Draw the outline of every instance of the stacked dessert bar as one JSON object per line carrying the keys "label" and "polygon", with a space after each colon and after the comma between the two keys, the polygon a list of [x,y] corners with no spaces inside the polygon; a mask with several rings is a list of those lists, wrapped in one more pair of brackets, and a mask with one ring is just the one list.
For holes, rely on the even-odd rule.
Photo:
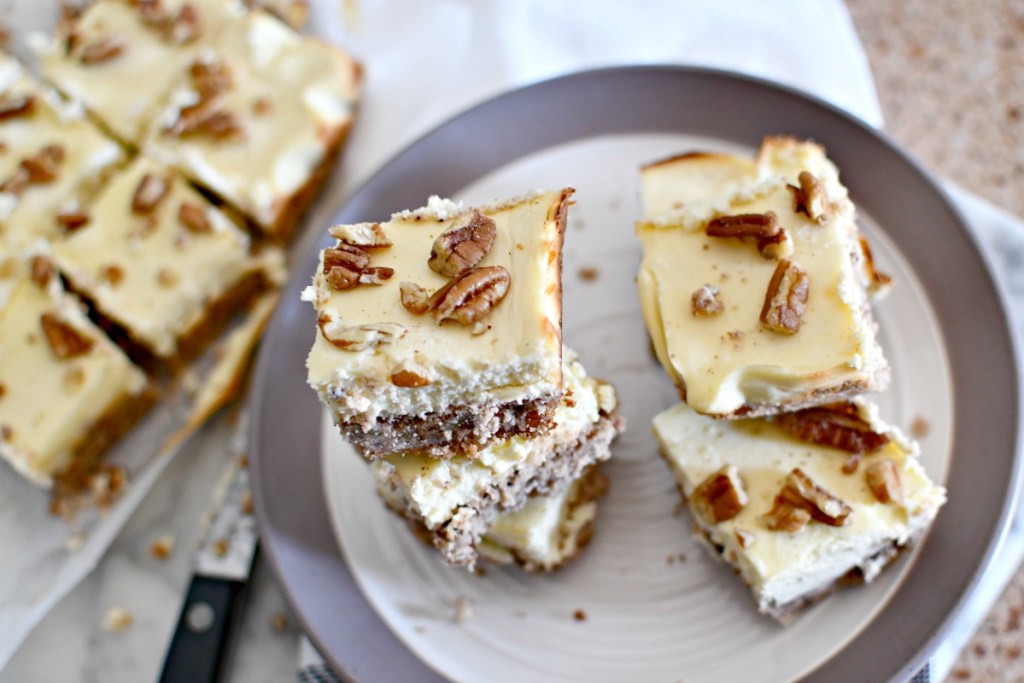
{"label": "stacked dessert bar", "polygon": [[761,612],[783,620],[842,582],[871,580],[898,553],[923,534],[945,500],[945,491],[931,482],[917,460],[918,446],[879,418],[877,408],[859,394],[885,389],[890,371],[878,341],[868,299],[890,285],[888,278],[874,270],[868,246],[857,230],[853,206],[833,164],[819,145],[786,138],[767,138],[754,160],[720,154],[687,154],[642,168],[643,219],[636,227],[645,251],[638,279],[644,317],[658,359],[679,390],[683,403],[656,416],[653,429],[691,512],[699,537],[749,583]]}
{"label": "stacked dessert bar", "polygon": [[[160,389],[174,384],[176,372],[218,338],[228,321],[249,310],[263,323],[282,279],[283,253],[281,247],[326,179],[351,124],[361,75],[359,66],[339,50],[304,37],[268,13],[234,0],[98,0],[59,26],[53,39],[38,47],[42,79],[33,77],[13,58],[0,54],[0,358],[0,456],[30,481],[59,491],[88,487],[89,475],[101,468],[101,455],[152,405]],[[239,327],[255,339],[262,324]],[[235,354],[234,373],[244,366],[244,354]],[[226,393],[235,383],[217,375]]]}
{"label": "stacked dessert bar", "polygon": [[304,297],[316,307],[317,330],[308,361],[308,379],[343,435],[370,463],[381,496],[452,564],[472,567],[479,557],[513,560],[530,569],[549,570],[570,559],[589,537],[597,499],[606,487],[594,465],[610,456],[610,443],[622,428],[613,387],[588,376],[573,352],[563,347],[561,335],[561,249],[571,188],[468,209],[433,196],[426,207],[393,215],[388,222],[341,225],[329,228],[335,244],[321,252],[319,267]]}

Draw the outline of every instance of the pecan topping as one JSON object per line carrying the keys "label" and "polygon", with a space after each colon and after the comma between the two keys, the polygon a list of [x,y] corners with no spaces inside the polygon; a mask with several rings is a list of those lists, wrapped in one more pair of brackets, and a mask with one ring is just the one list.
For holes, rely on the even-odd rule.
{"label": "pecan topping", "polygon": [[719,289],[709,284],[704,284],[694,292],[691,298],[691,312],[694,317],[708,317],[716,315],[720,313],[724,310],[724,305],[718,297]]}
{"label": "pecan topping", "polygon": [[803,214],[820,225],[825,223],[831,218],[831,205],[825,187],[815,176],[806,171],[802,171],[798,177],[799,186],[786,185],[793,195],[794,212]]}
{"label": "pecan topping", "polygon": [[69,231],[74,231],[86,225],[90,219],[88,214],[83,211],[77,210],[64,210],[57,214],[56,219],[59,224],[65,229]]}
{"label": "pecan topping", "polygon": [[705,231],[709,237],[751,239],[755,241],[759,253],[766,258],[781,258],[789,255],[792,251],[792,243],[786,232],[780,225],[774,211],[763,214],[744,214],[721,216],[708,222]]}
{"label": "pecan topping", "polygon": [[488,266],[468,271],[437,292],[431,299],[437,303],[433,306],[433,316],[439,324],[451,319],[464,325],[471,325],[489,314],[491,310],[500,303],[507,293],[511,280],[509,272],[502,266]]}
{"label": "pecan topping", "polygon": [[0,121],[30,115],[34,109],[35,103],[35,95],[12,96],[4,96],[0,97]]}
{"label": "pecan topping", "polygon": [[44,313],[41,317],[41,324],[48,342],[55,355],[62,360],[78,356],[88,352],[93,346],[93,340],[65,322],[54,313]]}
{"label": "pecan topping", "polygon": [[394,275],[394,269],[389,267],[369,267],[359,273],[357,283],[363,285],[381,285],[388,280]]}
{"label": "pecan topping", "polygon": [[116,36],[110,36],[89,44],[82,49],[79,55],[79,60],[82,64],[89,65],[104,63],[122,55],[126,49],[126,45],[122,39]]}
{"label": "pecan topping", "polygon": [[872,251],[866,238],[862,236],[858,236],[858,238],[864,260],[864,269],[869,281],[868,286],[872,293],[875,294],[889,286],[892,282],[892,277],[885,273],[877,270],[875,267]]}
{"label": "pecan topping", "polygon": [[175,18],[167,26],[164,33],[167,40],[176,45],[183,45],[191,42],[199,36],[201,29],[199,15],[195,7],[190,3],[185,3],[180,8]]}
{"label": "pecan topping", "polygon": [[392,246],[392,243],[379,223],[358,223],[360,224],[340,225],[332,226],[327,230],[330,235],[345,244],[360,247],[364,249],[385,248]]}
{"label": "pecan topping", "polygon": [[0,424],[0,440],[8,441],[12,441],[14,435],[13,428],[6,424]]}
{"label": "pecan topping", "polygon": [[232,84],[231,73],[227,66],[219,62],[196,61],[190,66],[189,75],[194,87],[199,94],[201,99],[206,99],[214,97],[229,89]]}
{"label": "pecan topping", "polygon": [[852,453],[870,453],[889,443],[889,436],[873,431],[869,423],[861,417],[856,404],[849,402],[839,402],[779,415],[776,419],[777,424],[789,433],[800,440],[839,449]]}
{"label": "pecan topping", "polygon": [[748,504],[749,500],[735,467],[728,464],[710,475],[694,489],[690,499],[697,514],[710,524],[716,524],[734,518]]}
{"label": "pecan topping", "polygon": [[756,538],[754,533],[737,527],[734,531],[734,535],[740,547],[745,548],[750,547],[755,542]]}
{"label": "pecan topping", "polygon": [[370,259],[367,253],[358,247],[340,243],[337,247],[325,249],[323,257],[323,273],[328,284],[336,290],[344,290],[356,287],[359,283],[359,274],[369,266]]}
{"label": "pecan topping", "polygon": [[803,529],[812,517],[807,510],[793,505],[786,501],[781,496],[777,496],[774,501],[772,509],[761,518],[769,530],[795,533]]}
{"label": "pecan topping", "polygon": [[769,513],[769,517],[774,517],[783,512],[787,506],[804,510],[815,520],[833,526],[844,526],[852,521],[853,510],[846,503],[829,492],[815,482],[799,468],[795,468],[786,478],[783,488],[776,497],[772,512]]}
{"label": "pecan topping", "polygon": [[408,282],[400,282],[400,292],[401,302],[405,309],[414,315],[419,315],[427,312],[431,308],[430,295],[426,289],[414,283]]}
{"label": "pecan topping", "polygon": [[474,212],[470,215],[461,217],[454,222],[450,228],[437,237],[433,245],[428,263],[429,268],[438,274],[448,277],[456,277],[475,267],[490,250],[496,237],[496,226],[493,220],[478,212]]}
{"label": "pecan topping", "polygon": [[170,179],[165,176],[146,173],[141,180],[133,196],[131,207],[134,214],[149,215],[154,211],[170,190]]}
{"label": "pecan topping", "polygon": [[30,276],[33,282],[40,286],[45,288],[49,283],[55,274],[55,269],[53,264],[47,257],[40,255],[36,255],[31,259],[30,266]]}
{"label": "pecan topping", "polygon": [[405,336],[406,330],[402,325],[394,323],[365,324],[356,326],[346,326],[329,312],[322,312],[318,318],[318,325],[324,338],[333,345],[341,349],[354,352],[376,347],[393,342]]}
{"label": "pecan topping", "polygon": [[432,382],[429,373],[426,369],[411,361],[407,361],[402,363],[390,377],[390,381],[396,386],[403,388],[416,388],[428,385]]}
{"label": "pecan topping", "polygon": [[0,398],[2,398],[7,392],[6,386],[2,383],[0,383]]}
{"label": "pecan topping", "polygon": [[243,127],[235,115],[230,112],[214,108],[209,99],[202,99],[198,102],[181,109],[177,120],[172,124],[163,130],[165,134],[181,137],[198,136],[205,136],[217,140],[241,139],[245,137]]}
{"label": "pecan topping", "polygon": [[0,191],[20,196],[23,191],[31,184],[28,172],[23,166],[19,166],[11,177],[4,181],[0,187]]}
{"label": "pecan topping", "polygon": [[201,206],[186,202],[184,202],[179,206],[178,217],[179,222],[190,231],[194,233],[209,233],[211,230],[211,224],[205,212]]}
{"label": "pecan topping", "polygon": [[21,166],[27,174],[29,184],[43,184],[51,182],[58,177],[58,165],[63,161],[65,154],[64,148],[60,145],[52,144],[44,147],[34,156],[22,160]]}
{"label": "pecan topping", "polygon": [[895,462],[887,457],[874,462],[866,468],[865,473],[867,483],[872,492],[881,503],[893,503],[901,506],[905,502],[900,473]]}
{"label": "pecan topping", "polygon": [[777,333],[791,335],[799,331],[809,292],[809,276],[799,265],[784,259],[779,261],[770,281],[760,315],[760,322],[768,329]]}
{"label": "pecan topping", "polygon": [[110,265],[104,266],[101,272],[102,277],[114,287],[124,280],[124,272],[122,268],[114,263]]}

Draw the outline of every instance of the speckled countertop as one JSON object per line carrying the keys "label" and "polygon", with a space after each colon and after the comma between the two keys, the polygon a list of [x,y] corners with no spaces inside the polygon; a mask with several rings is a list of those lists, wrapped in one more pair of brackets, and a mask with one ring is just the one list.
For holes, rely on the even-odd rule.
{"label": "speckled countertop", "polygon": [[[1024,217],[1024,4],[1019,0],[902,0],[847,0],[853,19],[868,54],[880,96],[888,133],[938,174],[951,179],[1017,215]],[[950,681],[1024,681],[1024,568],[1020,569],[953,669]]]}

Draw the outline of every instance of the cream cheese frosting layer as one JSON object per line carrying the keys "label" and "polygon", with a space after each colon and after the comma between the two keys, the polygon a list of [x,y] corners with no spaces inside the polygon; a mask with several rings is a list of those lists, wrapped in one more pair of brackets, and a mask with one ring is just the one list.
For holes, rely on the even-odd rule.
{"label": "cream cheese frosting layer", "polygon": [[582,546],[584,531],[590,527],[596,518],[598,503],[594,501],[575,503],[581,484],[577,479],[554,494],[531,497],[520,510],[502,513],[497,516],[479,546],[480,554],[495,562],[508,563],[517,559],[528,567],[547,571],[559,566],[576,555]]}
{"label": "cream cheese frosting layer", "polygon": [[[141,156],[107,185],[90,210],[90,222],[53,248],[56,260],[77,291],[84,293],[103,315],[123,326],[134,339],[161,357],[176,355],[179,338],[205,317],[209,306],[246,277],[262,269],[259,261],[250,254],[250,238],[175,172]],[[166,183],[166,190],[150,211],[136,211],[137,196],[145,179],[152,183]],[[184,221],[183,212],[192,212]]]}
{"label": "cream cheese frosting layer", "polygon": [[[80,303],[63,292],[57,274],[51,274],[45,284],[31,278],[31,259],[21,260],[10,256],[0,263],[0,433],[0,454],[17,471],[36,484],[49,487],[53,476],[70,463],[79,444],[90,437],[103,438],[100,434],[90,435],[90,429],[115,406],[142,393],[147,385],[145,376],[87,317]],[[50,322],[50,333],[58,335],[65,325],[80,339],[60,356],[52,346],[43,325],[44,315]]]}
{"label": "cream cheese frosting layer", "polygon": [[543,462],[558,444],[573,443],[585,436],[601,415],[614,413],[617,398],[612,387],[589,377],[572,352],[566,349],[564,374],[567,400],[563,400],[556,410],[554,420],[556,426],[546,435],[530,438],[519,436],[493,442],[471,458],[460,456],[442,459],[418,454],[395,454],[383,457],[371,464],[380,494],[392,507],[412,514],[432,531],[452,518],[460,507],[478,500],[484,491],[513,477],[529,477],[532,470]]}
{"label": "cream cheese frosting layer", "polygon": [[185,70],[177,79],[167,102],[150,127],[145,146],[151,155],[175,166],[253,218],[265,230],[277,233],[288,220],[289,201],[311,182],[352,121],[361,79],[360,67],[347,55],[335,47],[301,36],[276,18],[260,10],[226,24],[215,46],[203,46],[192,62],[223,70],[228,76],[222,88],[210,97],[210,110],[231,117],[238,131],[230,135],[174,134],[184,112],[201,101],[200,84]]}
{"label": "cream cheese frosting layer", "polygon": [[[304,294],[320,315],[329,315],[347,326],[398,324],[403,334],[389,343],[356,351],[344,350],[330,343],[318,329],[307,363],[309,383],[340,420],[370,423],[379,416],[421,415],[485,401],[514,402],[561,395],[561,319],[560,258],[564,217],[571,190],[538,194],[505,203],[476,209],[496,222],[496,239],[479,266],[504,266],[512,276],[507,294],[482,321],[486,330],[476,335],[470,327],[452,322],[439,325],[430,314],[414,315],[404,308],[400,299],[400,282],[413,282],[433,293],[449,281],[426,265],[435,238],[450,227],[461,211],[435,199],[433,208],[399,214],[380,226],[394,246],[371,250],[371,266],[393,268],[395,274],[381,286],[365,286],[340,291],[332,289],[322,274],[322,259],[312,286]],[[418,387],[398,387],[388,379],[409,363],[427,373],[431,383]]]}
{"label": "cream cheese frosting layer", "polygon": [[[697,513],[693,517],[713,545],[722,548],[722,556],[738,569],[755,594],[762,612],[771,613],[826,589],[853,569],[860,569],[866,581],[870,581],[892,555],[895,546],[902,547],[922,534],[945,500],[945,490],[931,482],[917,459],[918,447],[895,428],[880,422],[875,405],[859,400],[855,402],[859,415],[874,431],[888,436],[889,442],[876,451],[862,455],[857,470],[847,475],[842,468],[850,454],[838,449],[800,441],[767,419],[712,421],[681,404],[655,417],[652,429],[693,511],[695,489],[711,475],[728,466],[734,467],[750,502],[734,517],[714,524]],[[833,526],[813,520],[797,532],[770,530],[762,516],[769,512],[786,479],[796,467],[853,510],[845,526]],[[880,502],[867,483],[866,470],[882,459],[891,460],[900,476],[904,502]]]}
{"label": "cream cheese frosting layer", "polygon": [[[12,57],[0,55],[0,98],[8,103],[29,101],[28,110],[21,114],[0,117],[0,185],[0,245],[5,245],[13,253],[27,247],[38,238],[54,239],[64,234],[68,227],[58,219],[58,215],[69,217],[81,211],[112,171],[124,162],[124,154],[119,145],[106,137],[88,120],[80,106],[63,100],[56,92],[33,81]],[[18,173],[24,173],[23,162],[33,159],[53,147],[59,148],[51,177],[16,187]]]}
{"label": "cream cheese frosting layer", "polygon": [[[638,278],[642,309],[657,357],[684,395],[684,400],[697,411],[716,416],[769,412],[781,405],[814,402],[815,396],[884,388],[889,372],[869,314],[853,207],[834,167],[818,145],[771,138],[763,147],[756,163],[724,155],[689,155],[643,168],[644,205],[650,219],[636,225],[645,252]],[[710,220],[724,215],[763,214],[773,211],[792,242],[792,253],[785,258],[805,270],[809,279],[809,293],[799,329],[795,334],[779,334],[760,324],[761,309],[778,260],[762,256],[754,245],[737,239],[707,236],[705,229]],[[800,171],[811,172],[825,188],[833,209],[823,225],[794,210],[794,196],[788,185],[797,185]],[[706,286],[716,288],[721,311],[712,315],[695,315],[692,307],[694,294]]]}
{"label": "cream cheese frosting layer", "polygon": [[69,35],[61,36],[39,50],[44,75],[70,97],[80,101],[120,139],[134,145],[140,145],[147,125],[154,117],[173,85],[204,45],[216,44],[225,23],[244,20],[246,9],[235,0],[163,0],[159,5],[164,15],[174,20],[185,6],[195,17],[194,30],[182,25],[174,34],[158,21],[146,21],[143,5],[126,0],[101,0],[89,7],[73,27]]}

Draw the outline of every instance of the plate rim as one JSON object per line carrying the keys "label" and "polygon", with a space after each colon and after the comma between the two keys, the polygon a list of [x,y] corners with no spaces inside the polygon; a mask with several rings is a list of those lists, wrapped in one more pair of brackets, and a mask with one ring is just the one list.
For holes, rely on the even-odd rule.
{"label": "plate rim", "polygon": [[[358,215],[364,204],[372,203],[376,188],[402,178],[402,163],[412,163],[413,171],[427,168],[415,160],[424,150],[461,136],[463,127],[480,135],[479,127],[490,119],[501,119],[503,106],[526,106],[569,91],[611,103],[611,99],[585,90],[586,86],[636,87],[637,81],[666,79],[695,87],[719,86],[727,99],[731,93],[759,92],[765,100],[781,99],[788,108],[813,112],[808,115],[818,126],[846,128],[881,147],[895,169],[910,176],[929,196],[925,203],[943,215],[957,229],[953,239],[968,246],[967,264],[980,273],[969,285],[986,291],[984,306],[997,314],[984,320],[1000,345],[999,353],[987,356],[990,366],[994,357],[1005,369],[1007,362],[1014,372],[1004,373],[1008,391],[999,390],[1001,416],[1010,418],[1010,433],[1001,435],[1004,459],[1010,450],[1008,466],[999,495],[984,498],[998,503],[989,507],[997,524],[985,533],[982,551],[975,555],[957,595],[939,620],[915,631],[915,643],[908,657],[895,661],[878,655],[878,647],[892,651],[894,638],[882,636],[874,624],[892,625],[893,606],[923,592],[910,582],[930,556],[956,552],[956,548],[937,548],[936,533],[929,533],[921,553],[897,592],[864,629],[841,650],[813,671],[805,680],[824,680],[855,671],[865,680],[904,679],[916,672],[950,629],[983,579],[992,557],[1002,544],[1018,499],[1023,462],[1019,455],[1022,408],[1020,398],[1019,342],[1008,312],[1003,283],[994,275],[966,223],[942,186],[925,169],[882,132],[826,102],[805,92],[760,78],[720,69],[666,65],[608,67],[571,73],[513,89],[479,103],[444,121],[404,147],[343,201],[316,213],[333,219],[347,213]],[[312,608],[297,577],[289,575],[301,551],[277,532],[275,523],[281,521],[279,511],[269,500],[271,482],[276,482],[270,470],[272,443],[288,444],[281,427],[306,419],[293,413],[294,420],[261,420],[268,411],[285,415],[315,399],[303,376],[283,375],[283,367],[272,360],[292,329],[287,322],[305,317],[298,302],[286,297],[274,316],[260,350],[248,406],[251,417],[249,432],[255,506],[268,559],[289,603],[311,639],[336,672],[349,680],[380,675],[380,667],[415,675],[417,680],[442,680],[434,670],[410,653],[382,622],[358,590],[338,597],[347,607],[359,611],[372,622],[361,627],[355,646],[373,662],[358,663],[339,656],[332,648],[321,617],[309,614]],[[314,508],[323,495],[311,492],[304,505],[313,506],[311,524],[303,527],[304,540],[316,539],[302,562],[304,578],[325,579],[340,569],[354,583],[333,536],[325,507]],[[548,139],[544,129],[530,149],[502,158],[504,146],[484,151],[482,163],[494,161],[491,170],[537,150],[582,139],[631,131],[614,129],[621,113],[614,113],[598,124],[613,130],[589,130],[594,121],[586,122],[567,137]],[[283,292],[297,294],[308,281],[308,269],[301,267],[327,238],[312,219],[292,250],[293,269]],[[957,458],[965,419],[969,428],[977,421],[999,424],[988,409],[982,414],[970,412],[967,401],[953,393],[953,450],[948,476],[960,475]],[[950,350],[949,325],[936,297],[929,297],[937,317],[955,386],[964,369],[954,361],[962,355]],[[322,480],[319,462],[319,428],[308,437],[315,447],[312,466],[318,483]],[[300,388],[307,396],[281,404],[284,385]],[[933,529],[945,529],[954,498],[938,518]],[[728,136],[716,132],[708,134],[722,139],[746,143],[739,134]],[[693,133],[695,131],[671,128],[656,128],[661,132]],[[758,124],[718,123],[723,126],[756,127]],[[875,652],[873,657],[856,659],[857,652]],[[311,335],[312,325],[293,334]],[[974,471],[968,470],[964,481],[971,482]],[[838,165],[848,174],[849,166],[840,161]],[[761,125],[761,135],[772,133]],[[815,128],[804,120],[802,128]],[[963,381],[974,381],[970,372]],[[430,186],[446,184],[445,178]],[[768,119],[777,112],[765,111]],[[897,242],[888,228],[882,229]],[[868,211],[877,219],[877,211]]]}

